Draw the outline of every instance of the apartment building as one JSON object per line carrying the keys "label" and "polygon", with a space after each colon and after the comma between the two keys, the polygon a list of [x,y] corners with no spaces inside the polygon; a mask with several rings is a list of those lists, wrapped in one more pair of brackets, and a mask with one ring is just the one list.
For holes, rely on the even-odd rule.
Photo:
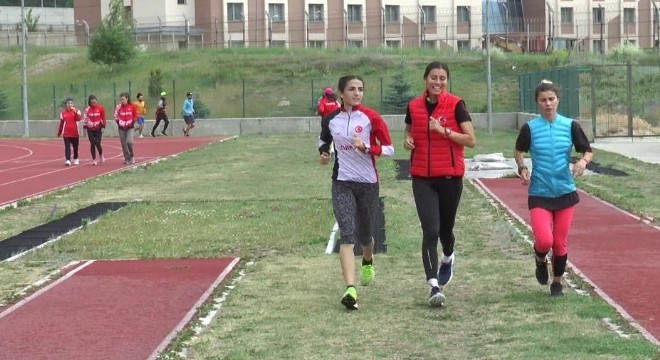
{"label": "apartment building", "polygon": [[[660,0],[397,0],[123,0],[126,14],[133,19],[137,42],[148,46],[172,49],[193,46],[222,47],[307,47],[311,48],[342,47],[421,47],[460,50],[481,48],[485,45],[486,22],[493,43],[506,51],[524,51],[541,52],[561,48],[571,48],[604,53],[621,42],[633,43],[644,48],[657,47],[660,28],[658,21]],[[76,0],[74,6],[75,18],[86,20],[92,32],[107,13],[109,0]]]}

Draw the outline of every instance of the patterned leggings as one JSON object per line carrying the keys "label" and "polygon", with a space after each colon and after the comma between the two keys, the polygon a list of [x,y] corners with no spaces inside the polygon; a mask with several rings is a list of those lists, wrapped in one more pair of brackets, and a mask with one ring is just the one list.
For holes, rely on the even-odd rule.
{"label": "patterned leggings", "polygon": [[356,241],[363,246],[368,246],[373,239],[375,215],[379,205],[378,201],[379,191],[379,187],[378,183],[361,183],[357,182],[333,180],[332,185],[332,198],[334,214],[340,230],[341,238],[341,244],[356,244]]}

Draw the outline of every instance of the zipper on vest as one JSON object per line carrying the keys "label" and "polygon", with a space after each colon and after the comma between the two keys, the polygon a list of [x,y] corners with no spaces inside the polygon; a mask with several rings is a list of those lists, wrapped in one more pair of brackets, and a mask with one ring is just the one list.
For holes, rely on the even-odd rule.
{"label": "zipper on vest", "polygon": [[347,128],[346,126],[347,131],[346,135],[350,140],[350,133],[349,135],[350,127],[350,115],[351,117],[350,111],[347,111]]}
{"label": "zipper on vest", "polygon": [[427,159],[428,159],[427,164],[427,172],[428,172],[427,176],[430,177],[431,177],[431,132],[429,127],[427,123],[426,129],[427,129],[428,150],[428,154]]}
{"label": "zipper on vest", "polygon": [[450,152],[450,156],[452,168],[455,168],[455,162],[453,148],[450,144],[449,148]]}

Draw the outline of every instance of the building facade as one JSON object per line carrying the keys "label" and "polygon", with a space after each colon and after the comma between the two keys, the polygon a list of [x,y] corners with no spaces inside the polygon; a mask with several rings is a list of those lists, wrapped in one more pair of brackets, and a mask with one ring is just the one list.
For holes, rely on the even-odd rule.
{"label": "building facade", "polygon": [[[192,46],[220,47],[278,47],[297,48],[378,47],[421,47],[456,50],[479,49],[485,44],[486,22],[491,35],[491,42],[505,51],[542,52],[564,48],[606,53],[620,42],[634,44],[642,48],[658,47],[658,39],[660,32],[658,0],[390,0],[123,0],[125,14],[133,19],[136,37],[139,43],[149,47],[174,49]],[[74,11],[77,20],[85,20],[92,32],[108,11],[109,0],[75,0]]]}

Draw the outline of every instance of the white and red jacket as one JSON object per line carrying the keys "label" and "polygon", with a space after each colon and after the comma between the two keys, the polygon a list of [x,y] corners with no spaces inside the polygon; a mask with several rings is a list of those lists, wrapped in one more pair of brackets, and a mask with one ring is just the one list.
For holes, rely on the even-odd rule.
{"label": "white and red jacket", "polygon": [[57,136],[62,136],[66,138],[79,138],[78,123],[76,123],[82,119],[81,111],[74,107],[69,109],[63,109],[60,115],[60,121]]}
{"label": "white and red jacket", "polygon": [[[343,107],[333,116],[326,117],[322,120],[321,133],[319,139],[319,153],[329,153],[330,144],[334,142],[334,147],[336,153],[332,179],[336,180],[366,183],[378,183],[378,177],[375,156],[394,156],[394,149],[387,125],[380,115],[373,109],[360,105],[348,110]],[[358,150],[353,144],[356,134],[369,150],[366,154]]]}
{"label": "white and red jacket", "polygon": [[98,104],[94,106],[89,106],[85,109],[84,116],[84,128],[94,131],[100,129],[105,128],[106,124],[106,115],[105,110],[102,106]]}
{"label": "white and red jacket", "polygon": [[133,104],[128,103],[123,105],[122,104],[118,104],[115,110],[114,118],[118,125],[119,129],[125,130],[133,128],[138,116],[136,108]]}

